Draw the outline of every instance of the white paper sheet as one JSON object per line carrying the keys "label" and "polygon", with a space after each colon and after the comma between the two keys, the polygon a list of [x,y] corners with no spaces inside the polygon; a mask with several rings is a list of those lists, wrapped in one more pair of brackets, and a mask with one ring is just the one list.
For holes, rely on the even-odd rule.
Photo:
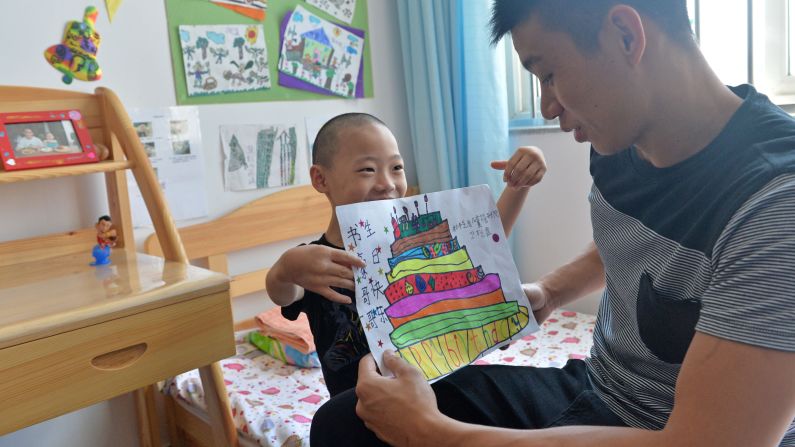
{"label": "white paper sheet", "polygon": [[354,17],[356,6],[356,0],[307,0],[307,3],[333,16],[338,19],[350,24]]}
{"label": "white paper sheet", "polygon": [[340,96],[347,97],[355,96],[365,40],[333,23],[318,17],[301,6],[297,6],[292,14],[286,27],[279,59],[279,70],[287,75],[295,77]]}
{"label": "white paper sheet", "polygon": [[179,31],[188,96],[200,96],[223,93],[268,89],[271,85],[263,25],[180,25]]}
{"label": "white paper sheet", "polygon": [[[197,107],[165,107],[161,108],[131,109],[130,114],[134,126],[148,156],[175,221],[179,221],[207,216],[208,212],[205,178],[205,169],[198,111]],[[134,226],[151,226],[151,221],[140,192],[130,171],[127,172]]]}
{"label": "white paper sheet", "polygon": [[296,126],[291,124],[228,125],[220,127],[220,135],[224,156],[224,181],[226,191],[237,191],[304,184],[309,182],[309,168],[306,150],[298,142]]}
{"label": "white paper sheet", "polygon": [[435,381],[485,355],[501,345],[538,329],[507,243],[497,209],[488,187],[482,185],[398,199],[361,203],[337,207],[336,211],[346,249],[360,257],[368,266],[355,270],[356,304],[370,347],[382,373],[388,374],[381,361],[384,350],[390,349],[421,370],[428,380]]}

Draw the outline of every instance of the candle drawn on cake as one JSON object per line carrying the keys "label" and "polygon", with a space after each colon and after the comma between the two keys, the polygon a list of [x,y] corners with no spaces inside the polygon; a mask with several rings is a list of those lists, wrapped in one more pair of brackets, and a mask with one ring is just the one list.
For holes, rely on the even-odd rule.
{"label": "candle drawn on cake", "polygon": [[428,212],[428,195],[424,196],[426,212],[421,214],[416,200],[415,213],[404,207],[400,215],[395,207],[391,217],[393,241],[390,246],[392,257],[388,259],[387,286],[383,292],[389,304],[383,311],[393,329],[390,338],[400,356],[420,369],[428,381],[446,375],[474,361],[490,348],[507,340],[527,326],[529,319],[529,309],[515,301],[506,300],[498,273],[484,271],[451,233],[449,224],[440,211]]}

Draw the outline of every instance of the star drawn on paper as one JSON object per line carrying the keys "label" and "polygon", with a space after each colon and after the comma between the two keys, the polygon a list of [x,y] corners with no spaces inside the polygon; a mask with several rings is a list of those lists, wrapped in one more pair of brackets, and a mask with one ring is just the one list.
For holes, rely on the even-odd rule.
{"label": "star drawn on paper", "polygon": [[376,250],[376,252],[380,254],[382,249],[381,248],[380,246],[377,246],[375,250]]}
{"label": "star drawn on paper", "polygon": [[367,331],[371,330],[372,327],[370,323],[368,322],[365,326],[366,330],[369,330]]}
{"label": "star drawn on paper", "polygon": [[359,284],[361,283],[361,277],[357,277],[356,280],[358,285]]}
{"label": "star drawn on paper", "polygon": [[387,226],[384,227],[384,231],[387,235],[389,231]]}
{"label": "star drawn on paper", "polygon": [[365,226],[365,222],[364,221],[360,219],[359,223],[360,227],[364,227]]}
{"label": "star drawn on paper", "polygon": [[369,279],[369,284],[372,284],[373,282],[373,280],[371,276]]}
{"label": "star drawn on paper", "polygon": [[355,247],[356,248],[354,244],[352,243],[351,242],[348,246],[349,251],[355,251]]}
{"label": "star drawn on paper", "polygon": [[383,346],[383,342],[380,340],[379,339],[377,343],[379,348],[382,348]]}
{"label": "star drawn on paper", "polygon": [[384,274],[383,269],[384,268],[379,268],[378,271],[379,275],[383,275]]}

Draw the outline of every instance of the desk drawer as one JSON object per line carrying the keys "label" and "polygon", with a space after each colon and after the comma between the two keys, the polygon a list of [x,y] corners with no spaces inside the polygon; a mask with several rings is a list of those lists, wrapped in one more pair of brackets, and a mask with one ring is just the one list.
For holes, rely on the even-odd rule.
{"label": "desk drawer", "polygon": [[142,387],[179,373],[234,355],[235,351],[228,291],[163,307],[17,345],[0,350],[0,435],[7,433]]}

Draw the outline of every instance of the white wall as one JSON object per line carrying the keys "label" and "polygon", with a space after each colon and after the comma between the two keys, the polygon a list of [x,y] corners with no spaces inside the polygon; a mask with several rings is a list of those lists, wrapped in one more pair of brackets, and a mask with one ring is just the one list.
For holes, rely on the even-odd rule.
{"label": "white wall", "polygon": [[[5,43],[3,50],[4,63],[0,75],[0,84],[69,89],[89,92],[101,85],[114,90],[128,108],[176,105],[166,25],[164,0],[128,0],[122,4],[113,23],[109,24],[103,0],[71,0],[25,1],[0,0],[0,36]],[[412,155],[395,3],[391,1],[369,0],[368,5],[375,99],[228,104],[199,106],[206,167],[205,176],[210,218],[217,217],[269,192],[228,193],[223,191],[218,126],[222,124],[269,122],[295,122],[302,133],[306,116],[359,111],[373,113],[389,123],[400,144],[407,168],[409,184],[417,184]],[[3,185],[0,197],[0,240],[8,240],[91,226],[97,215],[106,213],[104,188],[99,176],[76,179],[60,179],[22,184]],[[2,437],[0,447],[34,446],[136,446],[133,402],[127,395]],[[103,38],[98,54],[104,78],[96,83],[76,82],[68,87],[61,83],[59,73],[47,65],[43,57],[44,49],[60,41],[67,20],[82,19],[84,8],[91,3],[101,9],[96,28]],[[261,297],[248,297],[235,303],[235,316],[240,318],[261,310],[265,303]],[[250,257],[269,263],[283,247],[296,245],[289,241],[263,254],[241,256],[244,264]],[[237,267],[233,259],[232,274]]]}
{"label": "white wall", "polygon": [[[523,282],[531,282],[568,261],[581,252],[592,239],[591,221],[589,212],[588,195],[592,181],[589,172],[589,144],[577,143],[571,134],[555,130],[541,132],[514,131],[511,135],[511,144],[515,147],[529,145],[538,146],[543,150],[547,163],[548,171],[541,183],[531,190],[514,230],[514,256]],[[566,308],[595,314],[598,307],[599,293],[584,297]]]}

